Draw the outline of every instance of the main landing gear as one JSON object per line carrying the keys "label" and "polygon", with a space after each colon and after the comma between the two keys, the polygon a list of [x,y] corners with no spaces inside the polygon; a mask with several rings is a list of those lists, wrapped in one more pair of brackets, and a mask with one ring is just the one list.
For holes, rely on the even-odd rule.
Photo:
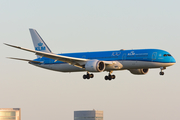
{"label": "main landing gear", "polygon": [[161,70],[159,74],[162,75],[164,75],[164,73],[165,72],[161,71],[166,69],[166,67],[160,67]]}
{"label": "main landing gear", "polygon": [[116,76],[115,75],[111,75],[112,71],[110,71],[108,76],[105,76],[105,80],[110,80],[115,79]]}
{"label": "main landing gear", "polygon": [[83,75],[83,79],[89,79],[94,77],[94,74],[89,74],[89,73],[88,71],[86,75]]}

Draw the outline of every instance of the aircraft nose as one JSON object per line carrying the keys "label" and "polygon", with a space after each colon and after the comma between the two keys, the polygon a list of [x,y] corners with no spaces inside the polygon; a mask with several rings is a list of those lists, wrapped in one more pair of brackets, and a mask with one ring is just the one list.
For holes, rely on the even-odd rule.
{"label": "aircraft nose", "polygon": [[176,60],[172,57],[170,60],[171,63],[176,63]]}

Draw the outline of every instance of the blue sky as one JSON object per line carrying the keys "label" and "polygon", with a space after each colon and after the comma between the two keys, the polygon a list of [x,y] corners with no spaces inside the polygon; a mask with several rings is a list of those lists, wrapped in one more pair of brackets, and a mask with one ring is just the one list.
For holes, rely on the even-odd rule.
{"label": "blue sky", "polygon": [[[180,19],[179,15],[180,11],[179,5],[180,1],[176,0],[150,0],[152,1],[138,0],[135,1],[131,0],[95,0],[87,1],[79,0],[75,1],[71,0],[66,1],[56,0],[33,0],[29,1],[25,0],[0,0],[0,34],[1,67],[0,71],[1,75],[0,80],[0,108],[9,108],[18,107],[22,108],[22,119],[30,120],[35,119],[42,119],[46,120],[53,119],[60,119],[73,120],[73,110],[84,110],[95,109],[104,111],[104,120],[120,119],[127,120],[159,120],[180,119],[179,110],[180,112],[180,97],[179,65],[179,61]],[[174,66],[167,68],[163,77],[159,75],[159,69],[151,69],[148,74],[144,76],[137,76],[133,75],[128,71],[118,71],[113,73],[118,77],[110,82],[104,80],[104,76],[108,73],[96,73],[94,78],[88,81],[82,79],[82,75],[86,72],[70,73],[63,73],[51,71],[35,67],[30,65],[25,62],[10,60],[5,58],[10,56],[31,59],[36,57],[34,54],[5,46],[3,43],[8,43],[32,49],[34,49],[28,28],[35,28],[54,53],[75,52],[105,50],[132,49],[145,48],[156,48],[165,50],[171,53],[177,62]]]}

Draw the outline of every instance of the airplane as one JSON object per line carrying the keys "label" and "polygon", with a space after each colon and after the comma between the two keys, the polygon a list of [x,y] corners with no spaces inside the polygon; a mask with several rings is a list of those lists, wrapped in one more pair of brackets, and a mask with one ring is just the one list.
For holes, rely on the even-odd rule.
{"label": "airplane", "polygon": [[94,72],[98,73],[99,72],[103,72],[105,71],[110,73],[103,78],[106,80],[111,80],[116,78],[116,76],[111,74],[113,71],[122,70],[129,70],[132,74],[137,75],[144,75],[148,73],[149,69],[158,68],[160,68],[160,75],[164,75],[163,69],[164,70],[168,67],[173,65],[177,62],[176,61],[171,54],[166,51],[158,49],[143,49],[125,50],[123,49],[111,51],[102,51],[88,52],[70,53],[54,54],[47,45],[35,29],[33,29],[29,28],[30,32],[34,46],[35,50],[25,48],[17,46],[4,43],[5,45],[23,50],[37,54],[37,58],[33,60],[23,59],[19,58],[9,57],[7,58],[18,60],[27,61],[32,65],[43,68],[55,71],[66,72],[73,72],[86,71],[87,73],[83,75],[83,79],[89,79],[94,77]]}

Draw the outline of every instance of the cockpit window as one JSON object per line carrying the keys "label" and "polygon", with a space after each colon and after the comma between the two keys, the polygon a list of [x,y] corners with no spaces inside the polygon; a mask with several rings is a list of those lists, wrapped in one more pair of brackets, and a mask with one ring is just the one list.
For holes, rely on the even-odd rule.
{"label": "cockpit window", "polygon": [[170,56],[172,55],[168,54],[166,55]]}
{"label": "cockpit window", "polygon": [[172,56],[169,54],[165,54],[162,56]]}

